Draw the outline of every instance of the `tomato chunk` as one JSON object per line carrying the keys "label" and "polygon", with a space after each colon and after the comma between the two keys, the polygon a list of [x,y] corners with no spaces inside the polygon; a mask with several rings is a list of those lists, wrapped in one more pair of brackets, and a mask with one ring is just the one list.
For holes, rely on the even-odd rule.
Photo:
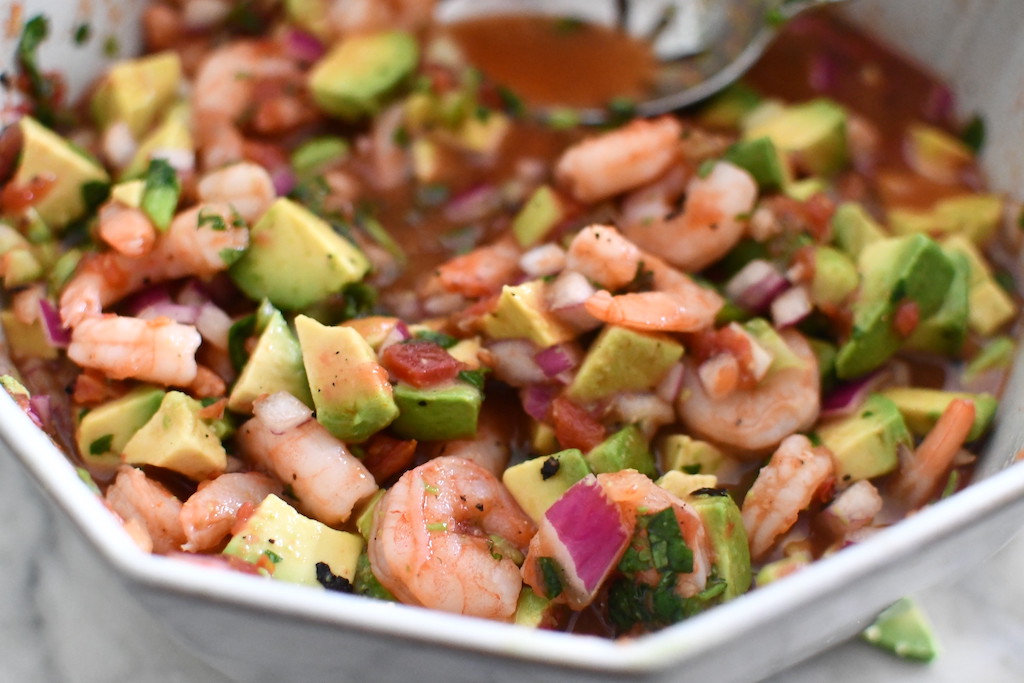
{"label": "tomato chunk", "polygon": [[585,410],[564,396],[560,396],[554,399],[551,409],[551,417],[555,431],[555,436],[562,448],[577,448],[586,453],[605,439],[605,427]]}
{"label": "tomato chunk", "polygon": [[376,433],[369,441],[366,447],[366,455],[363,459],[363,463],[374,477],[378,485],[382,485],[396,475],[411,467],[414,461],[417,444],[415,439],[401,440],[382,433]]}
{"label": "tomato chunk", "polygon": [[426,339],[414,339],[409,341],[388,346],[382,354],[381,363],[393,377],[419,388],[436,385],[454,379],[464,365],[437,344]]}

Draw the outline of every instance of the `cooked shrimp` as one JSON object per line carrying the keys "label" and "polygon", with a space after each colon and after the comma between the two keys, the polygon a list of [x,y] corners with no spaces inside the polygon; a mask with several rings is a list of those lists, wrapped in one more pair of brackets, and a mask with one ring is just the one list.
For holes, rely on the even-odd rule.
{"label": "cooked shrimp", "polygon": [[591,203],[643,186],[661,176],[679,157],[679,141],[683,128],[677,119],[668,116],[650,120],[638,119],[621,128],[588,138],[566,150],[558,160],[555,170],[556,179],[578,202]]}
{"label": "cooked shrimp", "polygon": [[201,204],[177,215],[166,232],[159,235],[153,248],[142,256],[130,257],[113,251],[85,256],[61,294],[60,303],[61,318],[65,325],[73,327],[89,316],[98,315],[104,307],[144,287],[158,282],[190,276],[206,278],[226,268],[225,254],[239,253],[248,246],[248,231],[244,225],[236,225],[238,218],[227,204]]}
{"label": "cooked shrimp", "polygon": [[317,420],[311,419],[280,434],[276,433],[258,418],[251,418],[240,427],[235,437],[240,455],[261,469],[268,471],[290,488],[299,510],[329,525],[337,525],[347,520],[356,505],[375,493],[377,486],[372,475],[360,461],[350,453],[346,446],[332,435]]}
{"label": "cooked shrimp", "polygon": [[954,459],[967,439],[975,419],[975,407],[972,401],[964,399],[953,399],[911,456],[904,460],[890,490],[893,496],[904,503],[910,509],[916,509],[928,501],[948,475]]}
{"label": "cooked shrimp", "polygon": [[440,442],[437,454],[445,456],[457,456],[473,462],[498,477],[503,473],[510,459],[512,438],[510,422],[505,414],[485,403],[480,413],[476,433],[472,438]]}
{"label": "cooked shrimp", "polygon": [[200,200],[208,203],[219,202],[231,205],[247,223],[251,224],[256,222],[275,200],[276,194],[272,179],[267,171],[260,165],[250,162],[240,162],[219,169],[203,176],[198,183],[198,192]]}
{"label": "cooked shrimp", "polygon": [[284,55],[278,45],[269,41],[234,41],[213,51],[204,59],[196,75],[192,90],[192,102],[196,124],[201,128],[211,123],[227,121],[236,123],[255,102],[254,93],[260,82],[275,81],[296,84],[303,82],[303,76],[298,64]]}
{"label": "cooked shrimp", "polygon": [[790,529],[796,521],[800,512],[808,507],[820,489],[827,484],[834,471],[831,453],[825,447],[814,447],[808,438],[802,435],[793,435],[786,438],[772,456],[767,465],[762,468],[743,501],[742,515],[748,538],[752,560],[761,558],[770,550],[776,539]]}
{"label": "cooked shrimp", "polygon": [[236,521],[239,509],[246,503],[258,504],[269,494],[281,495],[283,487],[280,483],[263,474],[252,472],[222,474],[214,479],[200,483],[198,490],[185,501],[180,510],[180,520],[186,540],[181,549],[190,552],[201,552],[216,547],[231,530]]}
{"label": "cooked shrimp", "polygon": [[[567,255],[567,268],[581,273],[606,288],[593,294],[583,303],[587,313],[601,321],[641,330],[687,332],[700,330],[711,326],[723,303],[721,298],[715,291],[700,286],[656,256],[643,251],[610,226],[593,225],[579,232],[570,244]],[[643,275],[649,275],[653,291],[612,295],[608,290],[620,289]]]}
{"label": "cooked shrimp", "polygon": [[522,585],[520,570],[512,559],[495,551],[495,541],[489,537],[495,535],[523,552],[537,529],[498,479],[484,468],[463,458],[446,456],[434,459],[405,473],[379,502],[368,547],[369,558],[373,572],[383,585],[404,603],[508,622],[514,614]]}
{"label": "cooked shrimp", "polygon": [[180,520],[181,502],[161,484],[149,478],[139,469],[126,465],[122,465],[118,468],[115,480],[108,488],[105,495],[105,501],[125,522],[135,524],[135,531],[143,530],[148,536],[154,552],[164,554],[179,550],[186,539]]}
{"label": "cooked shrimp", "polygon": [[193,326],[178,323],[165,317],[146,320],[124,316],[107,315],[85,319],[73,329],[67,356],[81,367],[97,369],[111,379],[132,378],[170,386],[189,386],[198,374],[195,353],[201,342],[201,337]]}
{"label": "cooked shrimp", "polygon": [[751,212],[757,197],[757,185],[749,173],[727,162],[716,162],[707,177],[694,177],[688,184],[683,212],[669,218],[670,211],[655,217],[627,223],[623,226],[623,234],[641,248],[658,254],[671,264],[688,272],[699,271],[722,257],[738,243],[745,231],[746,221],[742,216]]}
{"label": "cooked shrimp", "polygon": [[355,33],[370,33],[378,31],[399,29],[415,31],[424,27],[432,18],[436,0],[330,0],[321,30],[328,32],[330,37],[334,38]]}
{"label": "cooked shrimp", "polygon": [[732,448],[757,454],[776,446],[787,436],[810,427],[818,418],[820,399],[820,381],[816,357],[804,337],[796,331],[788,330],[780,333],[787,346],[803,362],[799,365],[780,368],[773,371],[751,389],[737,388],[719,399],[710,398],[692,359],[684,358],[683,388],[676,406],[680,419],[695,436]]}
{"label": "cooked shrimp", "polygon": [[849,540],[852,535],[871,523],[883,507],[883,499],[875,486],[869,480],[860,480],[844,490],[822,511],[819,519],[837,539],[844,541]]}
{"label": "cooked shrimp", "polygon": [[437,268],[436,281],[444,291],[472,298],[487,296],[500,290],[504,284],[510,283],[519,271],[519,258],[522,252],[510,237],[491,244],[479,247],[467,253],[451,259]]}
{"label": "cooked shrimp", "polygon": [[139,209],[122,205],[111,201],[101,208],[98,218],[98,234],[101,239],[120,254],[130,257],[138,257],[149,251],[154,245],[157,233],[155,228],[147,216]]}

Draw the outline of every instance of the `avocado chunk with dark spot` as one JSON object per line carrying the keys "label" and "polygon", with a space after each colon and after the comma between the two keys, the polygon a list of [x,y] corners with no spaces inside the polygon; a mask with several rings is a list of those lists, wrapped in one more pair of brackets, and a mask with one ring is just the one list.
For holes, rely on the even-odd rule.
{"label": "avocado chunk with dark spot", "polygon": [[76,434],[76,440],[80,454],[87,465],[114,468],[121,463],[121,453],[131,437],[152,418],[159,408],[165,394],[165,390],[152,386],[141,386],[120,397],[99,405],[79,416]]}
{"label": "avocado chunk with dark spot", "polygon": [[628,425],[607,438],[589,451],[585,456],[587,464],[595,474],[615,472],[627,469],[634,469],[650,477],[655,477],[656,471],[653,456],[638,425]]}
{"label": "avocado chunk with dark spot", "polygon": [[539,522],[548,508],[574,484],[591,472],[581,452],[576,449],[567,449],[549,455],[533,458],[507,468],[502,475],[503,483],[522,508],[535,522]]}
{"label": "avocado chunk with dark spot", "polygon": [[896,404],[889,398],[881,394],[871,394],[854,414],[826,423],[816,431],[821,441],[834,455],[835,477],[842,488],[856,480],[868,479],[886,474],[896,469],[899,463],[899,447],[912,448],[913,444],[912,437]]}

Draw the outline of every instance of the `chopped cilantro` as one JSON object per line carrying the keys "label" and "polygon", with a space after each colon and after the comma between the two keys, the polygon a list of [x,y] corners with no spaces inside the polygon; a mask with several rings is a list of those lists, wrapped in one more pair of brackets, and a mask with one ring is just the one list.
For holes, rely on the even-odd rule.
{"label": "chopped cilantro", "polygon": [[114,436],[113,434],[106,434],[93,441],[89,446],[89,454],[96,456],[104,454],[111,450],[112,441]]}
{"label": "chopped cilantro", "polygon": [[455,346],[459,342],[456,338],[444,333],[428,329],[418,330],[414,335],[414,338],[430,341],[445,349]]}
{"label": "chopped cilantro", "polygon": [[219,256],[224,264],[229,267],[238,261],[245,253],[245,249],[225,248],[219,251]]}
{"label": "chopped cilantro", "polygon": [[561,35],[567,35],[577,33],[583,29],[585,25],[583,21],[577,17],[563,16],[555,19],[553,23],[553,28],[556,34]]}
{"label": "chopped cilantro", "polygon": [[779,28],[786,23],[787,19],[786,15],[780,8],[770,8],[765,15],[765,23],[772,28]]}
{"label": "chopped cilantro", "polygon": [[647,269],[643,260],[638,261],[636,271],[632,280],[615,292],[615,294],[636,293],[650,291],[654,289],[654,274],[652,270]]}
{"label": "chopped cilantro", "polygon": [[37,60],[37,48],[49,35],[49,22],[45,16],[38,14],[25,23],[16,50],[16,63],[19,71],[27,80],[26,94],[31,101],[35,118],[44,125],[52,127],[57,123],[57,114],[54,100],[57,90],[53,80],[42,73]]}
{"label": "chopped cilantro", "polygon": [[257,0],[238,0],[231,7],[225,18],[225,25],[230,32],[246,35],[255,36],[263,34],[268,27],[268,19],[257,9]]}
{"label": "chopped cilantro", "polygon": [[580,122],[579,114],[574,110],[567,108],[557,108],[548,112],[546,119],[548,126],[556,130],[569,129],[578,126]]}
{"label": "chopped cilantro", "polygon": [[961,132],[960,137],[961,141],[976,154],[980,152],[984,145],[986,134],[986,128],[984,119],[980,115],[975,114],[966,125]]}
{"label": "chopped cilantro", "polygon": [[86,206],[87,213],[92,213],[104,203],[109,198],[111,186],[107,183],[100,181],[91,181],[83,183],[80,190],[83,201]]}
{"label": "chopped cilantro", "polygon": [[364,317],[372,313],[377,301],[377,290],[364,282],[353,282],[345,285],[342,292],[344,302],[342,314],[343,320]]}
{"label": "chopped cilantro", "polygon": [[117,37],[113,35],[108,35],[104,41],[103,46],[103,54],[108,58],[116,58],[120,52],[120,44]]}
{"label": "chopped cilantro", "polygon": [[317,562],[315,566],[315,574],[317,580],[325,589],[345,593],[354,593],[354,587],[351,581],[343,576],[335,575],[329,566],[324,562]]}
{"label": "chopped cilantro", "polygon": [[702,179],[707,178],[713,170],[717,160],[711,159],[705,159],[700,165],[697,170],[697,176]]}
{"label": "chopped cilantro", "polygon": [[563,586],[561,578],[561,569],[556,560],[550,557],[539,557],[537,561],[544,583],[544,595],[549,599],[553,599],[560,595],[563,591]]}
{"label": "chopped cilantro", "polygon": [[376,578],[372,571],[367,554],[363,551],[360,555],[357,561],[354,579],[354,590],[355,594],[383,600],[396,601],[395,597],[385,588],[380,583]]}
{"label": "chopped cilantro", "polygon": [[85,44],[91,38],[91,26],[87,23],[82,23],[76,27],[73,36],[74,43],[80,46]]}
{"label": "chopped cilantro", "polygon": [[458,373],[458,378],[462,381],[467,383],[482,391],[485,384],[485,374],[483,370],[477,369],[479,370],[463,370]]}
{"label": "chopped cilantro", "polygon": [[497,86],[497,93],[500,100],[502,109],[505,113],[514,118],[520,118],[525,114],[526,108],[520,96],[510,89],[504,86]]}
{"label": "chopped cilantro", "polygon": [[246,348],[246,341],[254,334],[256,327],[256,315],[250,314],[240,319],[231,325],[228,332],[228,350],[229,358],[235,370],[240,371],[248,361],[249,354]]}
{"label": "chopped cilantro", "polygon": [[434,532],[446,532],[448,529],[448,524],[445,522],[437,522],[435,523],[428,523],[426,526],[426,530]]}
{"label": "chopped cilantro", "polygon": [[282,561],[282,557],[278,554],[271,550],[267,549],[263,553],[272,563],[277,564]]}
{"label": "chopped cilantro", "polygon": [[206,213],[207,210],[203,209],[199,211],[197,218],[197,227],[203,227],[208,226],[215,231],[223,231],[227,229],[227,225],[222,216],[216,213]]}
{"label": "chopped cilantro", "polygon": [[[140,208],[160,231],[166,231],[170,224],[178,204],[181,188],[176,170],[165,160],[157,158],[151,161],[145,175],[143,191],[140,204]],[[213,215],[222,225],[223,221],[220,216]],[[198,223],[203,224],[202,212]]]}
{"label": "chopped cilantro", "polygon": [[398,147],[407,148],[411,143],[411,136],[408,130],[405,126],[398,126],[395,130],[392,136],[392,140]]}
{"label": "chopped cilantro", "polygon": [[614,126],[622,125],[635,117],[635,104],[631,99],[623,97],[617,97],[608,102],[606,109],[609,115],[609,123]]}

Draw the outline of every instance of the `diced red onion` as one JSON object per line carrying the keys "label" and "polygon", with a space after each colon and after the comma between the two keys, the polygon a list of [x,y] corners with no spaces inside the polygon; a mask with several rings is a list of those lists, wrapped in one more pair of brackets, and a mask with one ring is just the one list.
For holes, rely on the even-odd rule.
{"label": "diced red onion", "polygon": [[39,305],[40,315],[43,325],[43,329],[46,335],[47,340],[54,348],[65,348],[70,344],[71,336],[71,331],[63,326],[58,310],[51,302],[44,298],[39,298]]}
{"label": "diced red onion", "polygon": [[202,283],[198,280],[194,278],[187,281],[182,287],[175,298],[176,303],[187,305],[202,305],[210,302],[210,295]]}
{"label": "diced red onion", "polygon": [[388,347],[394,344],[404,342],[412,337],[410,330],[403,320],[399,320],[384,337],[378,349],[378,354],[381,354]]}
{"label": "diced red onion", "polygon": [[841,78],[841,71],[834,55],[824,52],[816,53],[812,61],[809,72],[809,84],[812,90],[821,93],[828,93],[834,91]]}
{"label": "diced red onion", "polygon": [[125,308],[128,314],[133,316],[137,316],[139,312],[151,306],[161,304],[170,304],[174,303],[170,295],[170,291],[167,285],[163,284],[147,288],[137,293],[130,298],[126,304]]}
{"label": "diced red onion", "polygon": [[198,314],[194,323],[201,336],[214,347],[222,350],[227,349],[229,332],[233,322],[229,315],[210,301],[199,306]]}
{"label": "diced red onion", "polygon": [[685,369],[683,363],[676,363],[668,370],[666,374],[656,387],[655,392],[658,397],[670,404],[674,404],[680,393],[683,383]]}
{"label": "diced red onion", "polygon": [[28,409],[28,415],[40,428],[44,428],[51,423],[52,415],[52,410],[51,397],[48,395],[34,395],[29,398]]}
{"label": "diced red onion", "polygon": [[286,196],[294,189],[297,184],[297,178],[294,172],[290,167],[282,165],[272,170],[270,174],[273,185],[277,196]]}
{"label": "diced red onion", "polygon": [[298,399],[286,392],[278,392],[256,399],[253,404],[253,415],[275,435],[280,435],[306,422],[312,418],[312,410]]}
{"label": "diced red onion", "polygon": [[547,417],[552,403],[558,392],[557,388],[551,385],[534,384],[522,389],[521,396],[524,411],[531,417],[539,421],[544,421]]}
{"label": "diced red onion", "polygon": [[789,283],[783,275],[770,262],[760,259],[754,259],[747,264],[728,281],[725,286],[725,292],[727,296],[741,306],[753,312],[760,312],[766,309],[775,298],[789,287]]}
{"label": "diced red onion", "polygon": [[782,328],[794,325],[805,319],[812,311],[813,307],[805,287],[801,286],[795,286],[778,295],[771,303],[771,315],[776,327]]}
{"label": "diced red onion", "polygon": [[605,580],[617,564],[629,542],[631,534],[617,505],[611,501],[594,475],[588,475],[571,487],[547,509],[542,520],[542,531],[552,547],[552,555],[564,572],[565,583],[563,587],[570,607],[577,609],[590,603]]}
{"label": "diced red onion", "polygon": [[560,320],[579,332],[585,332],[599,327],[602,323],[587,312],[584,303],[597,291],[585,276],[576,271],[564,270],[555,280],[548,284],[545,290],[545,297],[549,310]]}
{"label": "diced red onion", "polygon": [[534,360],[547,377],[553,378],[574,368],[580,362],[580,353],[574,345],[568,344],[555,344],[535,353]]}
{"label": "diced red onion", "polygon": [[523,339],[510,339],[491,342],[488,346],[491,357],[492,368],[496,378],[514,387],[524,387],[549,381],[546,375],[534,359],[537,352],[536,346],[530,341]]}
{"label": "diced red onion", "polygon": [[500,207],[502,203],[501,193],[495,186],[487,184],[480,184],[471,187],[455,195],[444,207],[444,215],[447,220],[456,223],[470,223],[482,219]]}
{"label": "diced red onion", "polygon": [[925,119],[933,123],[943,124],[953,121],[955,110],[955,99],[952,91],[946,84],[935,84],[927,95],[922,112]]}
{"label": "diced red onion", "polygon": [[299,60],[311,63],[318,61],[325,54],[326,50],[322,42],[315,36],[305,31],[293,28],[290,28],[286,36],[286,47],[289,54]]}
{"label": "diced red onion", "polygon": [[820,417],[825,418],[839,417],[849,415],[856,411],[859,407],[885,376],[882,371],[878,370],[851,382],[841,383],[822,399]]}

